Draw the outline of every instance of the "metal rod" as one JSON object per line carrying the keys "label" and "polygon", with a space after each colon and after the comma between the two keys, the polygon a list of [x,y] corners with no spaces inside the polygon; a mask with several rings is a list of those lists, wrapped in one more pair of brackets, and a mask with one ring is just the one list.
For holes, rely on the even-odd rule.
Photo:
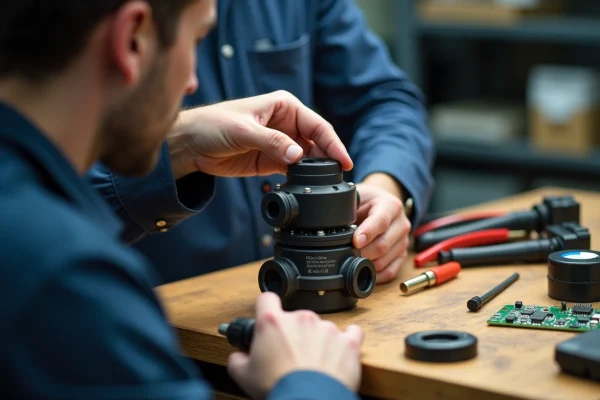
{"label": "metal rod", "polygon": [[470,311],[475,311],[479,310],[482,306],[501,292],[517,280],[519,279],[519,273],[514,273],[508,278],[499,284],[488,292],[481,296],[475,296],[467,302],[467,306]]}

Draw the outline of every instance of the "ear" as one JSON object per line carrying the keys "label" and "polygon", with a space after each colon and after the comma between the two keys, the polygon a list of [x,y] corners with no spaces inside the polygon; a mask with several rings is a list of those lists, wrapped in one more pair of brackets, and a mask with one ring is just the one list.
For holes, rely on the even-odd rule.
{"label": "ear", "polygon": [[110,38],[110,54],[127,87],[135,84],[139,81],[145,70],[151,63],[157,52],[158,46],[158,33],[154,22],[150,5],[144,1],[128,1],[118,10],[114,17]]}

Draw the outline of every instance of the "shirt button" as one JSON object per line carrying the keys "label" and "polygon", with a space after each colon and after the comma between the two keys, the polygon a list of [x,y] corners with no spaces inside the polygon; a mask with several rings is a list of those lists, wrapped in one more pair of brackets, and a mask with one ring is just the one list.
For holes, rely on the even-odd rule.
{"label": "shirt button", "polygon": [[156,226],[159,228],[164,228],[167,224],[168,223],[164,220],[160,220],[156,222]]}
{"label": "shirt button", "polygon": [[265,234],[262,238],[262,243],[264,247],[269,247],[271,244],[273,239],[271,235]]}
{"label": "shirt button", "polygon": [[161,228],[159,231],[162,233],[165,233],[169,230],[166,228]]}
{"label": "shirt button", "polygon": [[233,46],[229,45],[230,44],[226,44],[221,47],[221,51],[222,55],[226,58],[231,58],[233,57],[235,52]]}
{"label": "shirt button", "polygon": [[266,181],[265,180],[262,184],[262,191],[263,193],[267,193],[271,191],[272,189],[270,182]]}
{"label": "shirt button", "polygon": [[405,201],[404,206],[405,215],[409,218],[411,217],[414,206],[414,200],[411,198],[409,198]]}

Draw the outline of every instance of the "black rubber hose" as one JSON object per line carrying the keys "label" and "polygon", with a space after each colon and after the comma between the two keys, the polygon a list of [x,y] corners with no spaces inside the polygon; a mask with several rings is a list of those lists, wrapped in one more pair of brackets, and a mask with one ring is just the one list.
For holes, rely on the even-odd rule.
{"label": "black rubber hose", "polygon": [[549,254],[558,249],[559,245],[558,240],[552,238],[494,245],[469,248],[458,248],[447,251],[443,251],[438,254],[438,262],[441,264],[451,261],[456,261],[463,267],[490,264],[502,264],[514,262],[544,262]]}
{"label": "black rubber hose", "polygon": [[486,229],[501,228],[506,228],[512,230],[537,230],[539,225],[539,214],[535,211],[531,210],[529,211],[521,211],[498,217],[474,221],[474,222],[441,229],[425,233],[415,239],[415,248],[418,252],[424,250],[446,239],[467,233]]}

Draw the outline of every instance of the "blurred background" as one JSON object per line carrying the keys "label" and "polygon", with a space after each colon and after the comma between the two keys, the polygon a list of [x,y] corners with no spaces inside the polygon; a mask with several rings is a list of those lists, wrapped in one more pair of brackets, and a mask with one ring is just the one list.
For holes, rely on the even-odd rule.
{"label": "blurred background", "polygon": [[435,213],[494,199],[543,186],[553,186],[600,191],[600,1],[584,0],[355,0],[364,11],[371,28],[385,40],[396,62],[424,92],[428,103],[431,130],[436,142],[437,157],[434,169],[436,188],[428,211]]}

